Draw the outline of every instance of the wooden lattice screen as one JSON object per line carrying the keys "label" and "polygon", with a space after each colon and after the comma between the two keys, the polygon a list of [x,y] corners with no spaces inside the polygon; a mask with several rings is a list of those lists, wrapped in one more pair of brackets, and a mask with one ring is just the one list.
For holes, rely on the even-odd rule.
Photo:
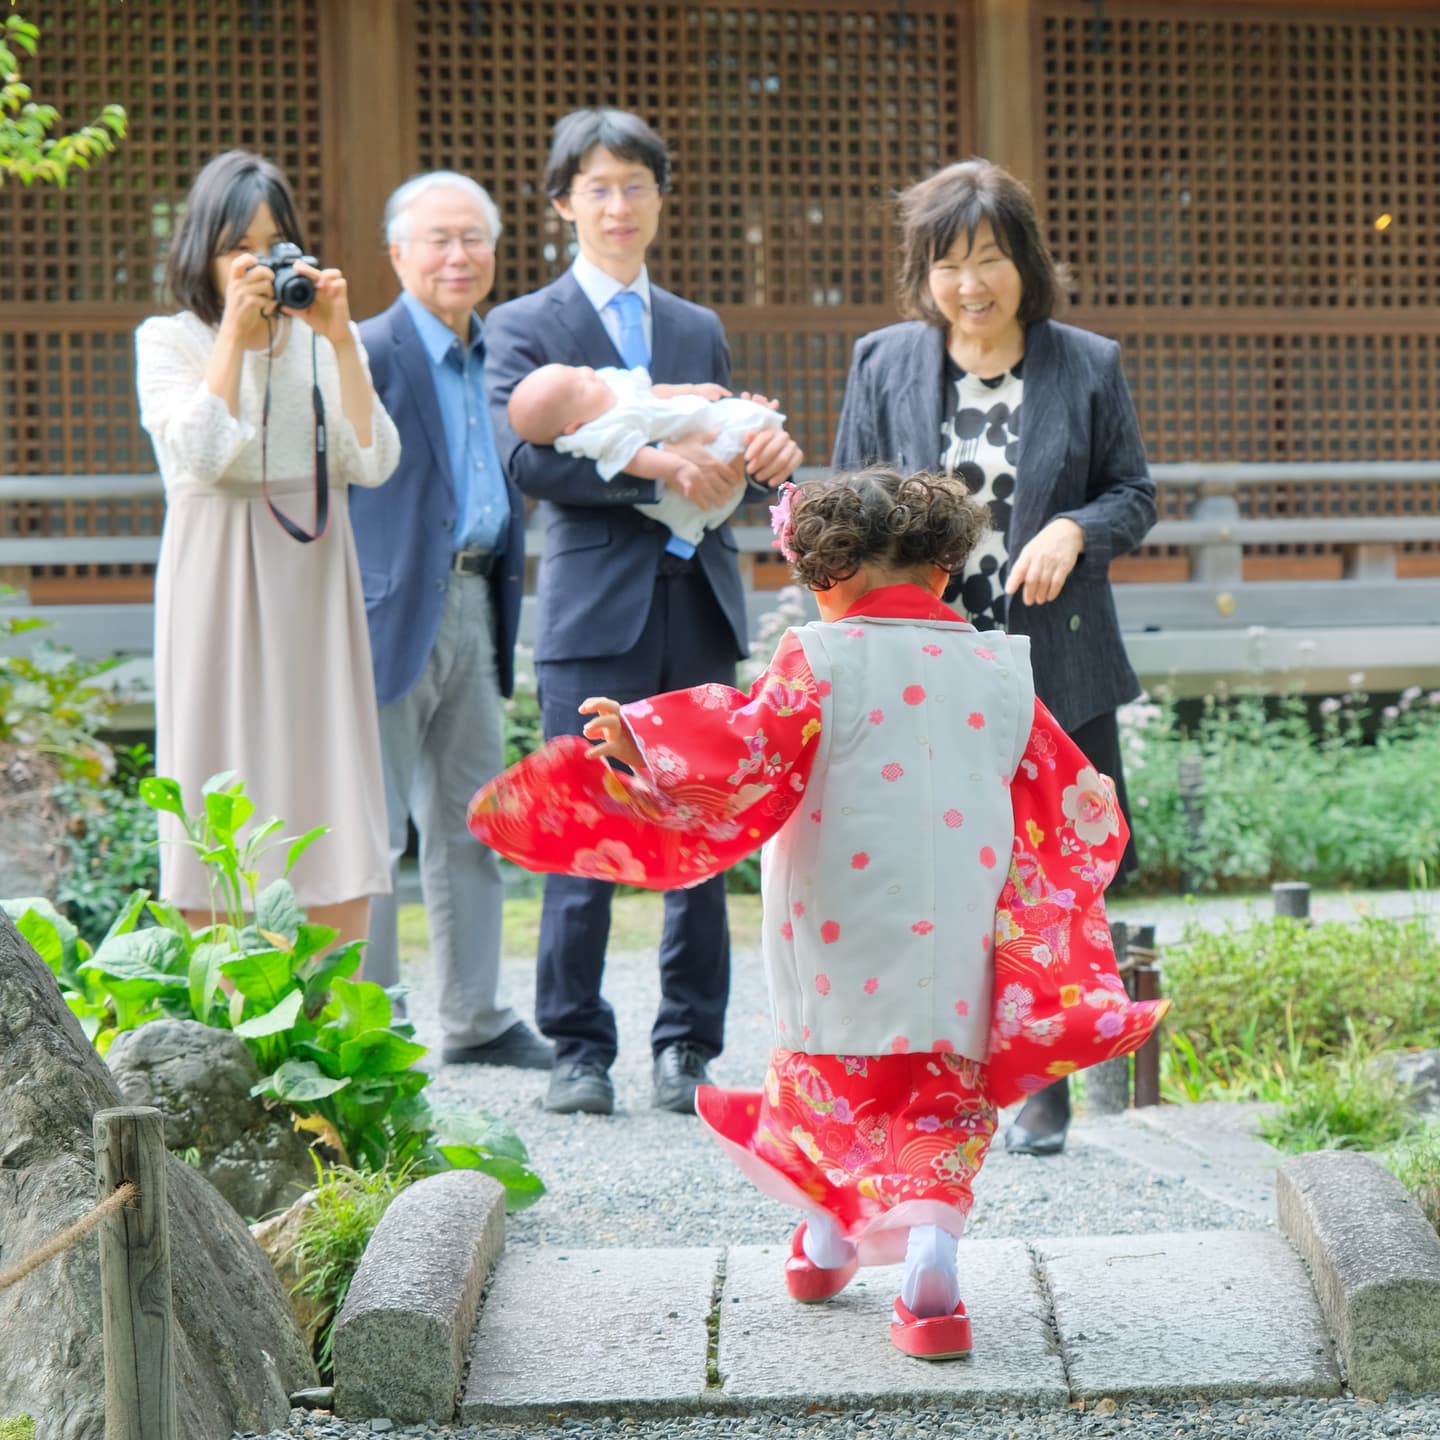
{"label": "wooden lattice screen", "polygon": [[[675,190],[667,202],[650,267],[657,282],[721,311],[730,335],[737,383],[782,397],[802,446],[817,461],[828,455],[853,339],[893,317],[894,238],[889,198],[894,189],[975,148],[972,87],[961,81],[972,62],[973,14],[969,0],[918,0],[897,8],[860,0],[631,4],[621,0],[545,0],[520,8],[485,6],[483,24],[470,0],[416,0],[416,70],[419,105],[419,164],[465,169],[492,187],[508,227],[498,259],[497,298],[526,292],[556,276],[569,262],[567,230],[538,187],[552,123],[578,105],[609,103],[643,114],[667,137],[675,156]],[[488,88],[474,77],[506,77]]]}
{"label": "wooden lattice screen", "polygon": [[1039,0],[1038,13],[1045,121],[1042,195],[1053,245],[1078,271],[1077,318],[1123,340],[1152,460],[1310,461],[1432,459],[1440,454],[1440,170],[1440,15],[1308,14],[1285,9],[1224,10],[1180,3],[1106,3],[1103,24],[1068,0]]}

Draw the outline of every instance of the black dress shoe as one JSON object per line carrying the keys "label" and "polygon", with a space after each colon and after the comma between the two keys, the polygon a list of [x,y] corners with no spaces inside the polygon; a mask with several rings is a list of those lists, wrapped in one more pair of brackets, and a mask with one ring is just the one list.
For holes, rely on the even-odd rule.
{"label": "black dress shoe", "polygon": [[554,1064],[554,1050],[532,1032],[523,1021],[518,1021],[494,1039],[481,1045],[442,1049],[442,1062],[448,1064],[477,1064],[532,1069],[551,1069]]}
{"label": "black dress shoe", "polygon": [[678,1042],[664,1048],[655,1059],[653,1069],[652,1106],[682,1114],[695,1114],[695,1094],[697,1086],[710,1083],[706,1068],[707,1054],[697,1046],[686,1042]]}
{"label": "black dress shoe", "polygon": [[609,1115],[614,1112],[614,1090],[607,1068],[597,1061],[560,1062],[552,1075],[543,1105],[544,1110],[561,1114],[583,1113]]}
{"label": "black dress shoe", "polygon": [[1068,1079],[1061,1079],[1031,1096],[1004,1135],[1007,1153],[1039,1156],[1053,1156],[1063,1153],[1071,1117],[1070,1097]]}

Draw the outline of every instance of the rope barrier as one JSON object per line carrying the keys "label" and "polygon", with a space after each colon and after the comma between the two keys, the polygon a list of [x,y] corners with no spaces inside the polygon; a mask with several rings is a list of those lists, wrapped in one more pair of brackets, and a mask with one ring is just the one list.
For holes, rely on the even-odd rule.
{"label": "rope barrier", "polygon": [[62,1252],[73,1247],[103,1220],[139,1195],[138,1186],[128,1181],[98,1205],[87,1215],[59,1233],[24,1260],[0,1272],[0,1291],[6,1290]]}

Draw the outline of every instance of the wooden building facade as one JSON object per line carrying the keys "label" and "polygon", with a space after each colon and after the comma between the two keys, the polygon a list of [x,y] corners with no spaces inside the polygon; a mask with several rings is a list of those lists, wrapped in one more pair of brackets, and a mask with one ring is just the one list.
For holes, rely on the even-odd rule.
{"label": "wooden building facade", "polygon": [[[131,473],[154,468],[134,403],[132,330],[165,303],[156,286],[179,203],[202,163],[236,144],[265,152],[287,171],[300,202],[312,253],[348,272],[356,315],[372,314],[396,294],[379,229],[388,190],[420,168],[461,168],[491,188],[504,216],[495,299],[526,292],[568,264],[568,235],[537,186],[553,120],[576,105],[609,103],[643,112],[673,144],[676,176],[651,268],[656,280],[722,313],[740,383],[781,397],[810,461],[826,459],[854,337],[895,318],[893,191],[951,160],[983,152],[1031,183],[1056,252],[1078,276],[1069,319],[1121,339],[1152,461],[1337,461],[1440,460],[1440,7],[1430,0],[1209,0],[534,0],[33,0],[21,6],[42,28],[42,50],[25,77],[73,125],[110,100],[126,105],[132,126],[118,153],[62,191],[0,191],[0,475]],[[1440,486],[1372,482],[1263,487],[1246,503],[1258,515],[1440,512]],[[4,504],[0,532],[145,533],[159,528],[158,501]],[[145,566],[61,567],[30,579],[33,599],[136,598],[149,587]],[[1440,574],[1437,546],[1418,541],[1401,556],[1400,574]],[[1178,556],[1156,549],[1134,564],[1160,575]],[[1324,574],[1326,545],[1289,555]],[[1168,487],[1172,515],[1193,498]]]}

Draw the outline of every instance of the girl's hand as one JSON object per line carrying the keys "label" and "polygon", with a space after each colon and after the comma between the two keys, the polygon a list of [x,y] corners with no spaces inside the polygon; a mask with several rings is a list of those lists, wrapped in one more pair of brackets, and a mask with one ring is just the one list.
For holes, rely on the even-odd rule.
{"label": "girl's hand", "polygon": [[226,286],[221,326],[232,338],[246,336],[275,312],[272,270],[261,264],[251,254],[240,254],[231,262]]}
{"label": "girl's hand", "polygon": [[1006,584],[1006,595],[1014,595],[1023,583],[1023,602],[1028,605],[1040,605],[1054,600],[1060,593],[1084,548],[1084,531],[1076,521],[1061,517],[1050,522],[1024,546],[1011,568]]}
{"label": "girl's hand", "polygon": [[620,706],[616,701],[603,697],[592,697],[584,700],[578,708],[579,713],[597,716],[586,724],[582,732],[585,738],[598,741],[589,752],[589,758],[596,760],[617,760],[636,772],[644,770],[645,764],[640,752],[619,714]]}
{"label": "girl's hand", "polygon": [[338,349],[351,343],[347,282],[340,270],[332,268],[321,271],[305,262],[296,262],[295,272],[307,276],[316,284],[316,296],[310,307],[304,310],[285,309],[284,313],[304,319],[311,329]]}

